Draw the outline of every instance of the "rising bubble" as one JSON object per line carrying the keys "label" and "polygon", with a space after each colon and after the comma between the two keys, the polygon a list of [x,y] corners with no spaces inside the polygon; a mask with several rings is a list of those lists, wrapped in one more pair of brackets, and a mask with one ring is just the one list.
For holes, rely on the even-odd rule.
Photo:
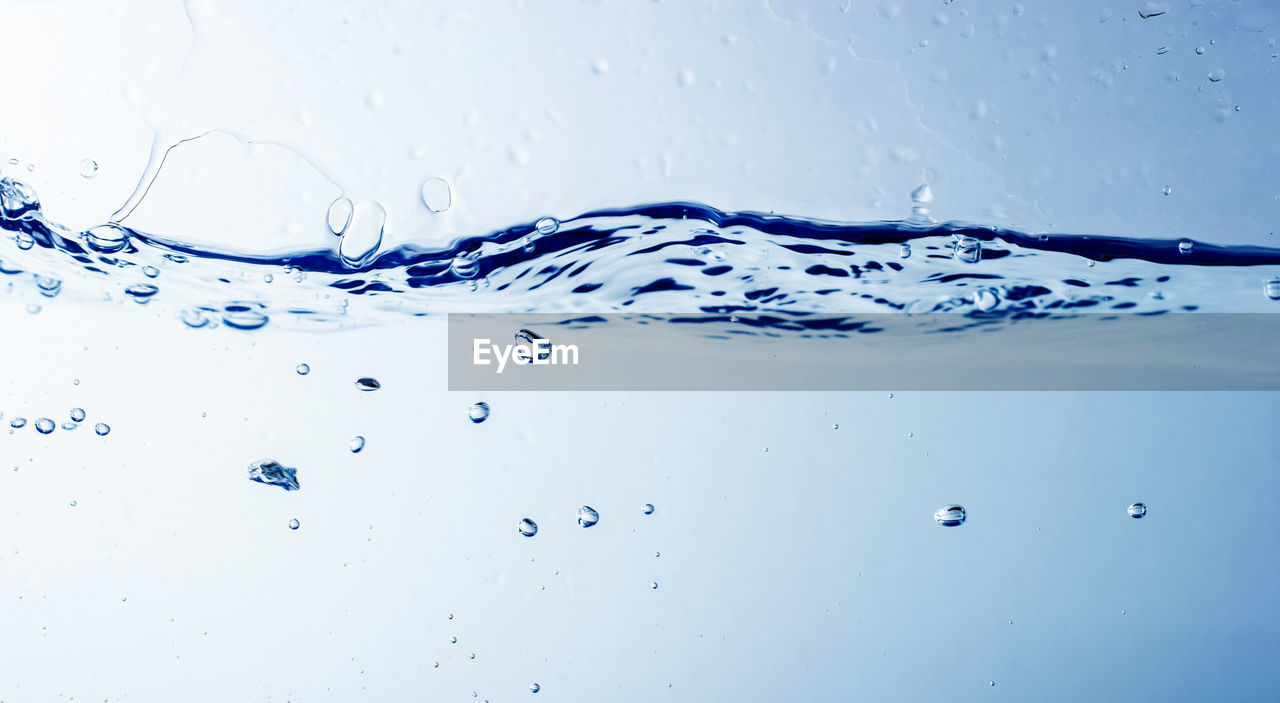
{"label": "rising bubble", "polygon": [[21,428],[25,426],[27,421],[24,417],[16,416],[11,419],[9,424],[13,428]]}
{"label": "rising bubble", "polygon": [[654,505],[650,503],[647,503],[642,506],[642,510],[643,514],[648,515],[653,514],[655,509]]}
{"label": "rising bubble", "polygon": [[958,260],[964,263],[977,263],[981,257],[981,241],[973,237],[964,236],[958,238],[954,245],[954,257]]}
{"label": "rising bubble", "polygon": [[952,505],[943,506],[936,511],[934,517],[935,521],[940,525],[946,527],[952,527],[962,525],[965,521],[967,516],[965,508],[961,505]]}
{"label": "rising bubble", "polygon": [[1186,255],[1191,253],[1193,249],[1193,243],[1188,240],[1181,240],[1178,245],[1178,250],[1180,254]]}
{"label": "rising bubble", "polygon": [[468,411],[468,418],[474,423],[479,423],[483,422],[489,417],[490,411],[490,407],[486,402],[481,401],[472,405]]}
{"label": "rising bubble", "polygon": [[295,530],[299,529],[300,525],[300,521],[296,518],[289,520],[288,526],[290,530]]}
{"label": "rising bubble", "polygon": [[1131,504],[1128,508],[1128,513],[1131,518],[1138,519],[1144,518],[1147,512],[1147,506],[1143,503],[1139,502]]}
{"label": "rising bubble", "polygon": [[94,428],[95,433],[100,436],[106,436],[110,432],[110,428],[107,424],[103,423],[97,423]]}
{"label": "rising bubble", "polygon": [[305,363],[299,363],[296,367],[296,371],[298,375],[306,376],[311,371],[309,364]]}
{"label": "rising bubble", "polygon": [[538,683],[532,683],[529,687],[529,691],[535,694],[537,693],[542,689]]}
{"label": "rising bubble", "polygon": [[578,523],[581,527],[586,528],[593,526],[599,522],[599,515],[597,511],[589,506],[584,505],[578,509]]}
{"label": "rising bubble", "polygon": [[518,525],[518,530],[520,534],[526,537],[532,537],[537,534],[538,528],[536,522],[528,518],[523,518]]}
{"label": "rising bubble", "polygon": [[40,418],[34,421],[34,425],[35,429],[42,434],[49,434],[53,432],[56,426],[53,420],[46,418]]}
{"label": "rising bubble", "polygon": [[269,318],[261,311],[263,306],[257,303],[233,303],[224,306],[222,318],[223,324],[234,329],[243,330],[253,330],[258,329],[266,325]]}
{"label": "rising bubble", "polygon": [[359,453],[365,446],[365,438],[362,436],[356,436],[349,442],[348,447],[352,453]]}
{"label": "rising bubble", "polygon": [[75,422],[81,422],[85,419],[86,415],[85,411],[81,408],[77,407],[76,408],[72,408],[69,415],[71,420]]}
{"label": "rising bubble", "polygon": [[1280,300],[1280,276],[1267,281],[1264,285],[1264,293],[1269,300]]}
{"label": "rising bubble", "polygon": [[80,174],[83,178],[90,179],[96,175],[99,167],[98,163],[92,159],[85,158],[80,163]]}

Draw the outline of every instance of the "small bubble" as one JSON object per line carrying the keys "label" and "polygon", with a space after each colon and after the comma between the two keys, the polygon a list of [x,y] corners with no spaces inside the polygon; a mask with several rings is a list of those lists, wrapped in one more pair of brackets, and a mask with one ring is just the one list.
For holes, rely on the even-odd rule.
{"label": "small bubble", "polygon": [[468,410],[468,418],[474,423],[482,423],[490,416],[490,406],[483,400],[472,405]]}
{"label": "small bubble", "polygon": [[42,434],[49,434],[53,432],[56,426],[53,420],[46,418],[39,418],[34,423],[35,429]]}
{"label": "small bubble", "polygon": [[599,515],[597,511],[589,506],[584,505],[578,509],[577,517],[578,523],[582,528],[588,528],[597,524],[599,520]]}
{"label": "small bubble", "polygon": [[365,446],[365,438],[362,436],[356,436],[349,442],[348,447],[351,453],[358,453],[362,451]]}
{"label": "small bubble", "polygon": [[650,503],[647,503],[642,506],[642,512],[646,515],[650,515],[654,513],[655,509],[654,505]]}
{"label": "small bubble", "polygon": [[1205,53],[1205,49],[1203,46],[1200,46],[1196,47],[1195,52],[1198,55],[1202,55]]}
{"label": "small bubble", "polygon": [[953,527],[961,525],[966,521],[967,515],[965,508],[963,506],[952,504],[938,509],[935,513],[934,517],[936,522],[940,525],[946,527]]}
{"label": "small bubble", "polygon": [[300,525],[300,521],[296,518],[289,520],[288,526],[290,530],[295,530],[299,529]]}
{"label": "small bubble", "polygon": [[555,218],[545,217],[538,220],[535,224],[535,228],[538,233],[544,235],[552,234],[558,230],[560,223]]}
{"label": "small bubble", "polygon": [[1220,82],[1225,78],[1226,74],[1225,70],[1221,68],[1217,68],[1209,71],[1208,77],[1211,82]]}
{"label": "small bubble", "polygon": [[255,303],[232,303],[224,306],[222,320],[224,325],[233,329],[248,331],[263,328],[268,322],[268,316],[261,311],[261,304]]}
{"label": "small bubble", "polygon": [[450,269],[454,274],[460,278],[469,279],[475,277],[479,271],[479,264],[478,260],[479,252],[472,252],[470,253],[457,255],[452,261],[450,265]]}
{"label": "small bubble", "polygon": [[62,281],[58,279],[51,277],[39,275],[35,275],[34,279],[41,295],[48,298],[56,297],[61,292]]}
{"label": "small bubble", "polygon": [[35,240],[31,235],[25,232],[20,232],[15,235],[15,242],[20,250],[29,250],[34,246]]}
{"label": "small bubble", "polygon": [[298,375],[304,376],[310,373],[310,368],[309,364],[305,363],[299,363],[295,368]]}
{"label": "small bubble", "polygon": [[452,636],[450,639],[450,643],[455,644],[456,644],[458,640],[456,636]]}
{"label": "small bubble", "polygon": [[531,519],[525,518],[520,521],[518,528],[519,533],[525,537],[531,537],[535,536],[538,530],[538,525]]}
{"label": "small bubble", "polygon": [[83,421],[87,415],[82,408],[76,407],[77,408],[72,408],[69,415],[71,420],[78,423]]}
{"label": "small bubble", "polygon": [[377,390],[381,388],[381,384],[375,379],[371,377],[361,377],[356,380],[354,385],[358,390],[368,392]]}
{"label": "small bubble", "polygon": [[1162,55],[1166,54],[1169,50],[1169,46],[1162,46],[1157,49],[1155,53],[1158,55]]}
{"label": "small bubble", "polygon": [[977,263],[981,257],[981,241],[974,237],[962,236],[955,241],[954,248],[954,258],[964,263]]}
{"label": "small bubble", "polygon": [[129,233],[122,226],[112,223],[93,227],[84,233],[84,238],[88,246],[95,251],[101,253],[116,253],[126,248],[129,243]]}
{"label": "small bubble", "polygon": [[157,294],[159,290],[158,287],[152,284],[134,284],[125,288],[124,293],[136,302],[140,304],[144,304]]}
{"label": "small bubble", "polygon": [[79,170],[81,176],[86,179],[92,179],[96,174],[99,167],[98,163],[92,159],[87,158],[80,161]]}
{"label": "small bubble", "polygon": [[9,425],[13,428],[23,428],[26,424],[26,419],[20,416],[16,416],[11,418]]}
{"label": "small bubble", "polygon": [[150,266],[145,266],[141,269],[144,275],[149,278],[156,278],[159,276],[160,272],[156,267]]}
{"label": "small bubble", "polygon": [[911,248],[910,244],[904,243],[899,246],[899,257],[905,259],[910,258],[911,254]]}
{"label": "small bubble", "polygon": [[1162,191],[1165,196],[1171,195],[1172,191],[1172,187],[1167,185],[1163,187]]}
{"label": "small bubble", "polygon": [[1144,503],[1139,502],[1131,504],[1128,508],[1128,513],[1131,518],[1138,519],[1144,518],[1148,509]]}
{"label": "small bubble", "polygon": [[63,422],[61,426],[63,430],[67,430],[68,431],[76,429],[79,425],[75,422],[71,421]]}
{"label": "small bubble", "polygon": [[421,189],[421,197],[423,202],[431,212],[439,213],[447,211],[451,207],[452,197],[450,185],[445,179],[436,177],[425,181]]}
{"label": "small bubble", "polygon": [[537,693],[542,689],[538,683],[532,683],[529,687],[529,691],[535,694]]}
{"label": "small bubble", "polygon": [[1168,12],[1170,8],[1169,4],[1164,2],[1146,2],[1139,11],[1139,16],[1144,19],[1154,18],[1162,15]]}
{"label": "small bubble", "polygon": [[94,428],[95,433],[100,436],[106,436],[110,431],[110,426],[104,423],[97,423]]}
{"label": "small bubble", "polygon": [[1188,240],[1182,240],[1178,245],[1178,250],[1180,254],[1186,255],[1191,253],[1193,249],[1193,243]]}
{"label": "small bubble", "polygon": [[1267,281],[1264,285],[1264,293],[1267,298],[1271,300],[1280,300],[1280,276]]}
{"label": "small bubble", "polygon": [[659,584],[655,581],[651,583],[651,589],[656,590],[658,589]]}

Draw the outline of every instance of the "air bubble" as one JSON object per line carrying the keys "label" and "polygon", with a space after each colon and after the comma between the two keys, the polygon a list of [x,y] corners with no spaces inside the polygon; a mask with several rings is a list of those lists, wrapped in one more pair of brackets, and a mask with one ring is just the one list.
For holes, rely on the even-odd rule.
{"label": "air bubble", "polygon": [[548,217],[537,220],[535,228],[539,234],[546,235],[551,234],[557,231],[560,225],[559,221],[554,218]]}
{"label": "air bubble", "polygon": [[152,284],[135,284],[125,288],[124,293],[137,303],[144,304],[147,302],[159,292],[159,288]]}
{"label": "air bubble", "polygon": [[288,526],[290,530],[298,530],[300,526],[300,521],[296,518],[289,520]]}
{"label": "air bubble", "polygon": [[525,537],[532,537],[537,534],[538,528],[536,522],[528,518],[523,518],[518,525],[518,532]]}
{"label": "air bubble", "polygon": [[482,401],[474,404],[468,409],[468,418],[474,423],[480,423],[485,421],[490,415],[490,407],[486,402]]}
{"label": "air bubble", "polygon": [[375,391],[381,388],[380,382],[371,377],[361,377],[356,380],[354,385],[358,390],[367,392],[371,391]]}
{"label": "air bubble", "polygon": [[353,453],[358,453],[362,451],[365,446],[366,441],[363,436],[355,436],[348,444],[349,450]]}
{"label": "air bubble", "polygon": [[439,213],[447,211],[451,207],[452,197],[450,185],[446,180],[437,177],[428,179],[421,187],[421,197],[423,202],[431,212]]}
{"label": "air bubble", "polygon": [[1226,74],[1225,70],[1221,68],[1217,68],[1209,71],[1208,77],[1211,82],[1220,82],[1225,78]]}
{"label": "air bubble", "polygon": [[100,253],[116,253],[126,248],[129,243],[129,234],[127,230],[119,225],[111,223],[94,227],[84,233],[84,238],[89,248]]}
{"label": "air bubble", "polygon": [[1178,250],[1180,254],[1186,255],[1191,253],[1193,249],[1193,243],[1188,240],[1182,240],[1178,245]]}
{"label": "air bubble", "polygon": [[1139,16],[1144,19],[1147,19],[1160,16],[1168,12],[1170,8],[1169,4],[1165,2],[1146,2],[1139,11]]}
{"label": "air bubble", "polygon": [[954,257],[958,260],[964,263],[977,263],[981,257],[981,241],[974,237],[962,236],[957,239],[954,245]]}
{"label": "air bubble", "polygon": [[25,183],[7,178],[0,177],[0,217],[13,220],[20,219],[36,213],[40,207],[39,201],[33,189]]}
{"label": "air bubble", "polygon": [[86,179],[90,179],[95,176],[99,168],[98,163],[92,159],[86,159],[81,160],[79,167],[79,171],[81,176]]}
{"label": "air bubble", "polygon": [[1172,191],[1172,187],[1167,185],[1163,187],[1162,191],[1165,196],[1171,195]]}
{"label": "air bubble", "polygon": [[25,418],[20,416],[17,416],[10,419],[10,427],[15,428],[21,428],[25,426],[27,422]]}
{"label": "air bubble", "polygon": [[38,289],[41,295],[48,298],[56,297],[59,293],[62,285],[62,281],[52,277],[37,275],[34,277]]}
{"label": "air bubble", "polygon": [[472,252],[465,254],[460,254],[453,259],[450,266],[450,270],[457,276],[461,278],[468,279],[475,277],[479,270],[479,264],[478,262],[479,252]]}
{"label": "air bubble", "polygon": [[912,252],[910,244],[904,243],[899,246],[899,257],[905,259],[910,258]]}
{"label": "air bubble", "polygon": [[304,376],[310,373],[310,368],[309,364],[305,363],[299,363],[296,367],[296,371],[298,375]]}
{"label": "air bubble", "polygon": [[1147,512],[1146,504],[1139,502],[1131,504],[1128,508],[1128,513],[1131,518],[1138,519],[1144,518]]}
{"label": "air bubble", "polygon": [[597,511],[589,506],[584,505],[578,509],[577,517],[578,523],[582,528],[588,528],[597,524],[599,520],[599,515]]}
{"label": "air bubble", "polygon": [[654,513],[655,509],[654,505],[650,503],[647,503],[642,506],[642,512],[646,515],[650,515]]}
{"label": "air bubble", "polygon": [[53,432],[56,427],[54,421],[48,418],[40,418],[34,421],[34,426],[37,431],[42,434],[49,434]]}
{"label": "air bubble", "polygon": [[934,518],[937,524],[946,527],[953,527],[962,525],[966,521],[967,515],[966,511],[963,506],[952,504],[938,509],[935,513]]}
{"label": "air bubble", "polygon": [[85,411],[81,408],[78,407],[72,408],[69,414],[70,419],[74,422],[81,422],[85,419],[86,415]]}
{"label": "air bubble", "polygon": [[1271,300],[1280,300],[1280,276],[1267,281],[1264,285],[1264,293],[1267,298]]}
{"label": "air bubble", "polygon": [[261,310],[262,305],[255,303],[235,303],[224,306],[222,321],[225,326],[244,331],[259,329],[267,324],[268,318]]}
{"label": "air bubble", "polygon": [[107,424],[103,423],[97,423],[94,428],[95,433],[99,436],[105,436],[109,433],[111,428]]}
{"label": "air bubble", "polygon": [[532,683],[529,687],[529,691],[535,694],[537,693],[542,689],[538,683]]}

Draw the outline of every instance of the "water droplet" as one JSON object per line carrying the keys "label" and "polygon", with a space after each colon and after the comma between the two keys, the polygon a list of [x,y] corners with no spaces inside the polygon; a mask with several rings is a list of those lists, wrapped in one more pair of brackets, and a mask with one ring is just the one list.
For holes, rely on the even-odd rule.
{"label": "water droplet", "polygon": [[15,235],[15,242],[20,250],[29,250],[34,246],[35,242],[34,238],[28,233],[24,232],[20,232]]}
{"label": "water droplet", "polygon": [[651,589],[656,590],[658,589],[659,585],[656,581],[652,582],[651,583]]}
{"label": "water droplet", "polygon": [[1178,245],[1178,250],[1180,254],[1186,255],[1191,253],[1193,249],[1193,243],[1188,240],[1182,240]]}
{"label": "water droplet", "polygon": [[53,420],[46,418],[40,418],[34,421],[34,426],[37,431],[42,434],[49,434],[53,432],[56,426]]}
{"label": "water droplet", "polygon": [[537,534],[538,528],[537,524],[532,519],[524,518],[519,522],[518,529],[520,534],[526,537],[531,537]]}
{"label": "water droplet", "polygon": [[348,447],[352,453],[359,453],[365,446],[365,438],[362,436],[356,436],[349,442]]}
{"label": "water droplet", "polygon": [[456,636],[452,636],[450,639],[450,643],[456,644],[457,642],[458,641]]}
{"label": "water droplet", "polygon": [[99,436],[106,436],[110,431],[110,426],[104,423],[97,423],[94,428],[95,433]]}
{"label": "water droplet", "polygon": [[296,371],[298,375],[306,376],[311,371],[309,364],[305,363],[299,363],[296,367]]}
{"label": "water droplet", "polygon": [[361,377],[355,381],[355,387],[361,391],[375,391],[381,388],[381,384],[375,379],[371,377]]}
{"label": "water droplet", "polygon": [[347,228],[352,218],[353,212],[353,204],[351,200],[345,197],[339,197],[332,202],[329,207],[326,214],[326,223],[331,233],[335,235],[341,235]]}
{"label": "water droplet", "polygon": [[34,279],[41,295],[48,298],[52,298],[57,296],[61,289],[62,281],[58,279],[46,276],[39,275],[35,275]]}
{"label": "water droplet", "polygon": [[157,294],[159,290],[157,286],[143,283],[145,284],[136,284],[128,286],[124,291],[131,299],[140,304],[144,304]]}
{"label": "water droplet", "polygon": [[921,204],[930,203],[934,200],[934,194],[928,184],[922,184],[912,191],[911,196],[912,202]]}
{"label": "water droplet", "polygon": [[584,505],[578,509],[578,523],[581,527],[586,528],[593,526],[599,522],[599,515],[597,511],[589,506]]}
{"label": "water droplet", "polygon": [[149,278],[156,278],[159,276],[160,272],[156,267],[150,266],[145,266],[141,269],[144,275]]}
{"label": "water droplet", "polygon": [[79,425],[72,421],[66,421],[61,424],[62,429],[68,431],[76,429]]}
{"label": "water droplet", "polygon": [[474,404],[468,410],[468,418],[474,423],[479,423],[483,422],[489,417],[490,411],[490,407],[486,402],[482,401]]}
{"label": "water droplet", "polygon": [[538,683],[532,683],[529,687],[530,692],[536,694],[542,689]]}
{"label": "water droplet", "polygon": [[1162,190],[1163,194],[1167,196],[1172,194],[1172,190],[1171,186],[1165,185]]}
{"label": "water droplet", "polygon": [[1280,276],[1267,281],[1264,285],[1264,293],[1269,300],[1280,300]]}
{"label": "water droplet", "polygon": [[1165,2],[1146,2],[1139,10],[1139,17],[1146,19],[1161,16],[1169,11],[1169,4]]}
{"label": "water droplet", "polygon": [[84,233],[84,238],[88,246],[95,251],[101,253],[116,253],[126,248],[129,243],[129,233],[123,226],[112,223],[92,227]]}
{"label": "water droplet", "polygon": [[250,480],[268,485],[278,486],[287,491],[300,490],[300,485],[296,477],[297,469],[284,466],[273,460],[264,460],[251,464],[248,468],[248,476]]}
{"label": "water droplet", "polygon": [[643,514],[648,515],[653,514],[655,509],[654,505],[650,503],[647,503],[642,506],[642,510]]}
{"label": "water droplet", "polygon": [[85,412],[82,408],[76,407],[77,408],[72,408],[69,415],[71,420],[78,423],[83,421],[86,416]]}
{"label": "water droplet", "polygon": [[26,418],[19,416],[11,418],[10,425],[13,428],[23,428],[26,424]]}
{"label": "water droplet", "polygon": [[954,257],[958,260],[964,263],[977,263],[981,257],[981,241],[974,237],[962,236],[955,241],[954,248]]}
{"label": "water droplet", "polygon": [[83,178],[90,179],[94,177],[98,170],[99,166],[97,162],[91,159],[85,158],[80,163],[80,174]]}
{"label": "water droplet", "polygon": [[457,276],[464,279],[469,279],[475,277],[479,270],[479,251],[457,255],[452,261],[450,267],[451,271]]}
{"label": "water droplet", "polygon": [[225,326],[240,330],[253,330],[258,329],[266,325],[269,318],[261,311],[263,306],[257,303],[233,303],[224,306],[222,321]]}
{"label": "water droplet", "polygon": [[911,248],[910,244],[904,243],[899,246],[899,257],[905,259],[910,258],[911,254]]}
{"label": "water droplet", "polygon": [[1208,77],[1211,82],[1220,82],[1225,78],[1226,74],[1225,70],[1221,68],[1215,68],[1209,72]]}
{"label": "water droplet", "polygon": [[1135,519],[1140,519],[1146,516],[1147,508],[1144,503],[1139,502],[1131,504],[1128,508],[1128,512],[1129,516]]}
{"label": "water droplet", "polygon": [[967,516],[965,508],[962,506],[953,504],[944,506],[936,511],[934,517],[935,521],[940,525],[946,527],[952,527],[962,525],[966,520]]}
{"label": "water droplet", "polygon": [[560,225],[559,221],[554,218],[549,217],[545,217],[538,220],[535,225],[535,229],[539,234],[546,235],[551,234],[557,231]]}
{"label": "water droplet", "polygon": [[294,518],[289,521],[288,526],[290,530],[297,530],[300,526],[300,521],[296,518]]}
{"label": "water droplet", "polygon": [[423,202],[430,211],[436,213],[445,212],[450,208],[452,200],[451,187],[447,181],[439,177],[426,180],[421,189],[421,197]]}

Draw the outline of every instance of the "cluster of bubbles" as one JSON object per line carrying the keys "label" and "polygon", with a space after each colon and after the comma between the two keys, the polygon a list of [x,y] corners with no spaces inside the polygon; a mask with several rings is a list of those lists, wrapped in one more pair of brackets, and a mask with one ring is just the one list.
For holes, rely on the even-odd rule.
{"label": "cluster of bubbles", "polygon": [[[75,430],[86,420],[86,413],[82,408],[76,407],[71,409],[68,415],[69,419],[61,423],[61,428],[65,431]],[[47,435],[53,433],[60,425],[54,420],[47,417],[40,417],[30,423],[38,433]],[[25,416],[12,416],[9,420],[10,434],[26,426],[29,422]],[[105,436],[111,432],[110,426],[105,423],[99,422],[94,425],[94,433],[99,436]],[[0,420],[5,415],[0,411]]]}
{"label": "cluster of bubbles", "polygon": [[[956,504],[949,504],[938,509],[934,515],[934,520],[943,527],[956,527],[964,524],[967,518],[967,511],[963,506]],[[1135,519],[1140,519],[1146,516],[1147,510],[1146,505],[1140,501],[1130,505],[1127,510],[1129,516]]]}

